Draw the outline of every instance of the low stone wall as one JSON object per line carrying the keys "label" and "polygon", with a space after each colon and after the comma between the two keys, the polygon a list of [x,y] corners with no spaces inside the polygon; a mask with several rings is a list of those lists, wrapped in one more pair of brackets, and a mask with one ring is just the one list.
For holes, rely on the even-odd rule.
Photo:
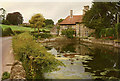
{"label": "low stone wall", "polygon": [[18,79],[25,80],[26,74],[21,62],[17,61],[15,61],[12,66],[10,74],[10,79],[14,81],[14,80]]}
{"label": "low stone wall", "polygon": [[113,40],[108,40],[96,39],[81,39],[81,41],[83,41],[87,42],[100,44],[109,45],[120,48],[120,44],[116,42]]}

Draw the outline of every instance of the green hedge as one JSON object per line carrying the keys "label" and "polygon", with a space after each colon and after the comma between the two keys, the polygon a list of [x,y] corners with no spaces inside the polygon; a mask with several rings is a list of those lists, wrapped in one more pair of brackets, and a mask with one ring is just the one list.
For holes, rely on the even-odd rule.
{"label": "green hedge", "polygon": [[64,35],[68,38],[73,38],[73,35],[75,35],[75,31],[71,28],[67,29],[61,31],[62,35]]}
{"label": "green hedge", "polygon": [[45,73],[55,71],[61,69],[57,67],[60,65],[63,66],[64,64],[60,61],[56,59],[55,60],[55,56],[47,52],[47,51],[40,43],[36,43],[36,42],[37,41],[33,40],[33,36],[28,33],[23,33],[18,35],[17,34],[14,38],[13,36],[13,50],[15,55],[15,59],[16,59],[22,62],[23,64],[23,66],[25,69],[27,76],[26,78],[29,79],[39,79],[43,78],[42,74]]}
{"label": "green hedge", "polygon": [[39,38],[49,38],[53,36],[49,33],[39,33],[41,34],[36,33],[32,33],[32,34],[36,39]]}
{"label": "green hedge", "polygon": [[14,33],[10,27],[6,28],[3,30],[2,28],[2,36],[9,36],[14,35]]}

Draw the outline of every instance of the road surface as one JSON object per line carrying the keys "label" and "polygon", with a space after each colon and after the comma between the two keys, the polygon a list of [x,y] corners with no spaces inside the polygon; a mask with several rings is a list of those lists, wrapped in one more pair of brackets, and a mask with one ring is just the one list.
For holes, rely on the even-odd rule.
{"label": "road surface", "polygon": [[12,67],[7,65],[14,63],[12,62],[14,62],[14,57],[12,51],[12,37],[0,37],[0,60],[1,64],[0,62],[1,65],[0,66],[3,66],[1,67],[0,68],[0,72],[1,70],[0,74],[1,73],[6,72],[4,71],[10,72],[11,68]]}

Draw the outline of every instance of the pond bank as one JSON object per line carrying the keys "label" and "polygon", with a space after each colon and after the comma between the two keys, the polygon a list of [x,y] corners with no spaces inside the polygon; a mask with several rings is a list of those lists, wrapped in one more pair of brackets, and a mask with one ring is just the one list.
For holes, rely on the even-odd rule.
{"label": "pond bank", "polygon": [[93,43],[106,45],[113,46],[119,48],[120,48],[120,43],[113,40],[108,40],[96,39],[80,39],[81,41]]}
{"label": "pond bank", "polygon": [[[80,41],[82,41],[92,43],[100,44],[112,46],[119,48],[120,48],[120,43],[113,40],[107,40],[97,39],[93,38],[95,39],[91,38],[93,39],[89,38],[91,39],[80,39]],[[52,42],[59,41],[65,39],[63,40],[68,40],[66,37],[55,37],[57,38],[53,38],[41,40],[40,39],[39,43],[43,43]],[[70,40],[72,39],[68,39]]]}

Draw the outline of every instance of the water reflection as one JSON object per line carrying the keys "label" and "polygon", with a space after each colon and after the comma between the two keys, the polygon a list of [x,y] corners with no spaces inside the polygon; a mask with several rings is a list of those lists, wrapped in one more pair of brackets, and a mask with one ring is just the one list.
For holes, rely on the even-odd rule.
{"label": "water reflection", "polygon": [[64,43],[59,41],[60,42],[44,43],[44,44],[48,50],[49,48],[49,50],[55,48],[53,49],[57,51],[52,51],[52,52],[56,53],[58,57],[56,58],[60,60],[67,66],[65,67],[61,67],[60,66],[61,70],[47,74],[44,75],[48,76],[45,78],[58,79],[91,79],[89,78],[98,79],[120,79],[120,54],[119,49],[115,48],[111,46],[106,46],[94,44],[81,42],[77,41],[73,40],[75,41],[70,40],[72,41],[64,41]]}

